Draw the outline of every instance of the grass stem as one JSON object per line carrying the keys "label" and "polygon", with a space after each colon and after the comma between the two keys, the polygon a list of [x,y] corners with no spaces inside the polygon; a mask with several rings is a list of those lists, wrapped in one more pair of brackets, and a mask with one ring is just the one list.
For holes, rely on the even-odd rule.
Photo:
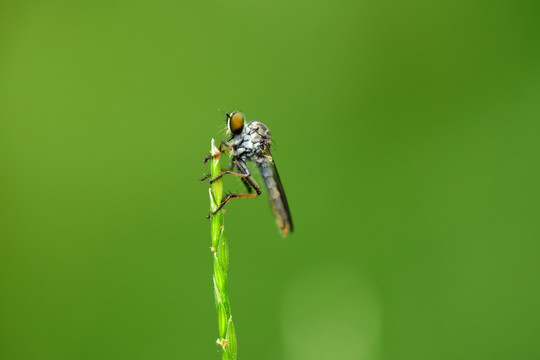
{"label": "grass stem", "polygon": [[[219,211],[215,215],[211,216],[211,237],[214,274],[213,273],[214,295],[218,318],[219,337],[216,342],[222,348],[223,354],[222,360],[236,360],[236,336],[234,326],[232,319],[230,305],[228,295],[228,283],[227,274],[229,259],[228,245],[224,230],[224,220],[223,211]],[[222,179],[218,179],[217,181],[213,182],[210,191],[210,206],[212,211],[215,211],[222,200],[223,196],[223,188]],[[211,159],[211,178],[217,177],[221,172],[219,161],[219,155]],[[212,139],[211,146],[211,155],[220,154],[215,145],[214,139]]]}

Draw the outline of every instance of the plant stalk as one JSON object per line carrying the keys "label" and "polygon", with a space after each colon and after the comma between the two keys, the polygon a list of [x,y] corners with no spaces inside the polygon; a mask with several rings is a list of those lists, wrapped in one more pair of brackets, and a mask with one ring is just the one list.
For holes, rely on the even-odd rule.
{"label": "plant stalk", "polygon": [[[228,245],[224,231],[224,220],[223,211],[220,211],[211,216],[211,237],[214,274],[213,273],[214,295],[218,318],[219,337],[216,342],[222,349],[222,360],[236,360],[237,347],[235,330],[232,319],[228,294],[228,283],[227,274],[229,259]],[[210,209],[215,212],[223,197],[223,187],[221,178],[212,183],[210,191]],[[221,172],[219,161],[219,155],[211,159],[211,178],[217,177]],[[216,156],[220,151],[216,148],[214,139],[212,139],[211,146],[211,154]]]}

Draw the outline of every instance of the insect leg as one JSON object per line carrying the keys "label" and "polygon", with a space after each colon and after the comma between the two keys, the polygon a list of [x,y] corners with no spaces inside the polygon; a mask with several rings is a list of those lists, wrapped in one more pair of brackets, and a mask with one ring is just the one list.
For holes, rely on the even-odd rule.
{"label": "insect leg", "polygon": [[[220,143],[219,148],[217,153],[213,155],[209,155],[204,158],[203,163],[206,164],[210,159],[217,158],[222,154],[227,152],[231,150],[232,149],[234,144],[229,144],[225,141],[223,139]],[[222,150],[222,146],[225,146],[225,149]]]}
{"label": "insect leg", "polygon": [[[233,175],[239,177],[243,180],[245,180],[245,184],[253,187],[256,191],[260,192],[260,188],[256,183],[251,176],[251,172],[247,166],[242,160],[236,159],[235,164],[239,171],[240,172],[236,172],[229,170],[224,170],[217,176],[215,178],[209,179],[209,183],[211,184],[222,177],[227,174]],[[209,176],[206,176],[200,180],[203,181]]]}
{"label": "insect leg", "polygon": [[238,169],[246,174],[248,174],[248,176],[241,178],[247,186],[248,185],[255,190],[256,193],[260,195],[261,194],[261,190],[259,186],[251,175],[251,173],[248,167],[245,163],[245,162],[239,159],[236,159],[236,165]]}
{"label": "insect leg", "polygon": [[211,184],[225,175],[228,174],[232,175],[237,176],[243,179],[252,175],[248,174],[240,173],[229,170],[222,170],[221,174],[220,174],[214,178],[210,179],[209,178],[209,183]]}
{"label": "insect leg", "polygon": [[[247,183],[254,188],[257,194],[245,194],[233,193],[229,194],[222,200],[220,204],[215,211],[211,211],[207,218],[210,218],[210,216],[216,214],[220,210],[226,205],[228,201],[234,198],[252,198],[257,197],[261,195],[261,190],[260,188],[251,175],[249,169],[245,163],[241,160],[237,160],[236,165],[240,171],[246,172],[242,175],[242,179],[245,179]],[[234,174],[239,174],[238,172]],[[224,174],[219,175],[223,176]]]}
{"label": "insect leg", "polygon": [[253,189],[249,183],[246,179],[247,178],[242,177],[240,178],[241,180],[245,186],[247,191],[251,194],[253,191]]}
{"label": "insect leg", "polygon": [[222,201],[215,211],[211,211],[209,215],[205,217],[209,219],[212,215],[214,215],[225,206],[228,202],[230,200],[234,198],[252,198],[260,196],[260,193],[254,194],[247,194],[231,193],[226,196]]}
{"label": "insect leg", "polygon": [[[244,177],[240,177],[240,179],[245,186],[249,194],[253,192],[253,189],[249,183]],[[236,168],[236,163],[234,159],[231,159],[230,165],[229,168],[230,170],[234,170],[235,166]]]}
{"label": "insect leg", "polygon": [[[244,163],[244,167],[240,168],[241,165],[237,165],[233,158],[230,165],[230,170],[224,170],[217,176],[215,178],[209,179],[209,183],[211,184],[225,175],[229,174],[240,177],[240,178],[246,187],[248,192],[251,193],[255,189],[259,187],[255,184],[255,187],[252,183],[255,181],[246,179],[252,176],[248,168]],[[242,173],[232,171],[236,165],[240,170],[244,170],[246,172]],[[206,174],[203,178],[199,179],[202,183],[212,175]]]}

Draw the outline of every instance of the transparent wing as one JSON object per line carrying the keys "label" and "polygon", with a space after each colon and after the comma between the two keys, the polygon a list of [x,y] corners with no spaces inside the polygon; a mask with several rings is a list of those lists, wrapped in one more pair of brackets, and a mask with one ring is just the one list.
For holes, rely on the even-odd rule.
{"label": "transparent wing", "polygon": [[269,194],[269,198],[276,220],[277,224],[280,229],[283,236],[284,236],[293,231],[293,223],[284,189],[282,184],[276,167],[272,157],[267,155],[258,166],[260,172]]}

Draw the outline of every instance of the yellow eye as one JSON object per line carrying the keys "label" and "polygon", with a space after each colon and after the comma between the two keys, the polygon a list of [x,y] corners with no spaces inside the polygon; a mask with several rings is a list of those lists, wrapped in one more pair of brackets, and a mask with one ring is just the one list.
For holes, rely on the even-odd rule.
{"label": "yellow eye", "polygon": [[244,115],[237,111],[233,111],[228,117],[228,125],[229,129],[232,134],[237,135],[241,133],[243,129],[244,125]]}

